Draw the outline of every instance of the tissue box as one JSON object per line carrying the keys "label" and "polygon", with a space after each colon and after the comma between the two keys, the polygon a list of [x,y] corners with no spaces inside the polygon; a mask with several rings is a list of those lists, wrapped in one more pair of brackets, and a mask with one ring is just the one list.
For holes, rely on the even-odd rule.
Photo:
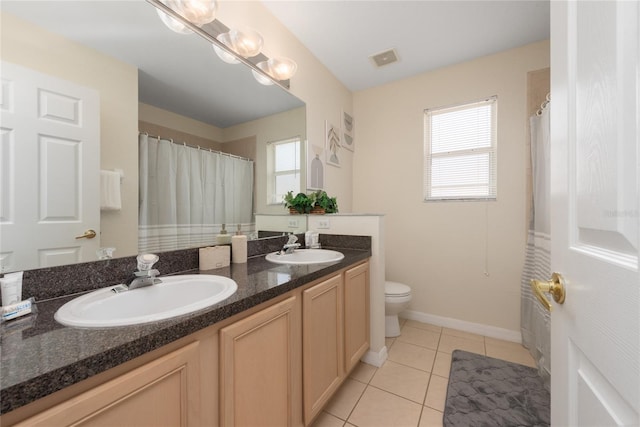
{"label": "tissue box", "polygon": [[199,251],[199,270],[210,270],[230,266],[230,247],[227,245],[222,245],[220,246],[200,248]]}

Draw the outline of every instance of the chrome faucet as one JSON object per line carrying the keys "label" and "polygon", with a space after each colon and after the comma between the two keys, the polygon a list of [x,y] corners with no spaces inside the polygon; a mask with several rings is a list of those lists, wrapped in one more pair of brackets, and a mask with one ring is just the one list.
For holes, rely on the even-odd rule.
{"label": "chrome faucet", "polygon": [[138,271],[134,272],[132,277],[128,280],[126,284],[116,286],[112,290],[113,292],[118,293],[127,290],[132,290],[138,288],[149,286],[163,282],[157,276],[161,273],[156,269],[152,269],[152,267],[160,258],[154,254],[142,254],[137,257],[137,265]]}
{"label": "chrome faucet", "polygon": [[129,291],[138,288],[149,286],[162,282],[160,278],[155,277],[161,273],[156,269],[150,269],[152,270],[134,272],[134,276],[127,285]]}
{"label": "chrome faucet", "polygon": [[294,234],[290,234],[288,240],[288,241],[278,253],[279,255],[286,254],[292,254],[295,249],[301,247],[300,243],[296,243],[298,239]]}

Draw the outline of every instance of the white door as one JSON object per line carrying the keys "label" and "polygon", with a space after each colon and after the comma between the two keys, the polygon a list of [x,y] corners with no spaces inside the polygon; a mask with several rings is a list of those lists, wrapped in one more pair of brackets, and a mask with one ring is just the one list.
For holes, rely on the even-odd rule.
{"label": "white door", "polygon": [[[13,271],[95,260],[99,242],[100,213],[99,208],[99,168],[99,92],[3,61],[0,70],[2,77],[0,104],[1,147],[0,154],[0,271]],[[97,237],[76,239],[88,230],[94,230]]]}
{"label": "white door", "polygon": [[564,276],[566,283],[566,299],[563,305],[555,304],[551,315],[551,421],[554,426],[640,426],[640,283],[638,271],[639,209],[640,67],[639,34],[640,10],[638,1],[611,1],[551,1],[551,160],[552,270]]}

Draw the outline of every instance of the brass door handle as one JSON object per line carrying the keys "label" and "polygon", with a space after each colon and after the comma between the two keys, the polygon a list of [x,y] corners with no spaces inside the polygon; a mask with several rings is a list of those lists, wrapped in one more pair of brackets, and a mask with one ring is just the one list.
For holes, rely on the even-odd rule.
{"label": "brass door handle", "polygon": [[535,295],[542,305],[549,311],[551,311],[552,307],[550,302],[544,294],[544,292],[552,294],[554,300],[559,304],[564,304],[566,294],[565,291],[565,286],[563,277],[558,273],[553,273],[551,279],[547,281],[531,280],[531,286]]}
{"label": "brass door handle", "polygon": [[95,230],[91,229],[87,230],[86,230],[83,235],[75,237],[75,239],[83,239],[81,238],[91,239],[95,237],[96,237],[97,234],[96,234]]}

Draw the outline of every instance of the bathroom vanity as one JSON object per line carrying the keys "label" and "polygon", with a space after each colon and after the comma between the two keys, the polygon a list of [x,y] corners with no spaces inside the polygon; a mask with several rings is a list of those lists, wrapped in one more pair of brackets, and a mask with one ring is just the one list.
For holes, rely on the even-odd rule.
{"label": "bathroom vanity", "polygon": [[206,425],[309,425],[369,347],[369,249],[339,249],[345,256],[342,261],[328,264],[295,266],[270,264],[261,256],[250,258],[248,264],[233,264],[227,268],[202,272],[232,277],[238,284],[238,292],[225,301],[190,315],[152,324],[105,329],[68,328],[55,323],[52,313],[71,298],[63,298],[41,303],[36,325],[22,331],[4,331],[2,338],[2,425],[67,425],[76,423],[93,425],[154,424],[199,426]]}

